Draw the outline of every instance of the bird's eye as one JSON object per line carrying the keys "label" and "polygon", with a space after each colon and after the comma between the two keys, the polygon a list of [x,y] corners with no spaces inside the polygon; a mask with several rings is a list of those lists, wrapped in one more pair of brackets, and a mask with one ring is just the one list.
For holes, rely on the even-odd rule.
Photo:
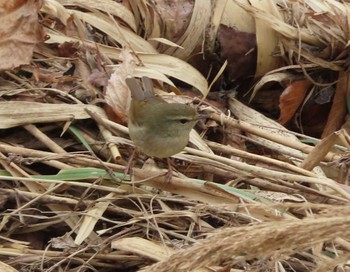
{"label": "bird's eye", "polygon": [[188,122],[190,120],[183,118],[179,120],[180,122],[180,123],[184,124]]}

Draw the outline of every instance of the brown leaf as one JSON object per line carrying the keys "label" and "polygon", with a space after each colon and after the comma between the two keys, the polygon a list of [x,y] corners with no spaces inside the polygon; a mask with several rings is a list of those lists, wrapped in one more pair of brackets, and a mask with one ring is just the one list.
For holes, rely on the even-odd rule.
{"label": "brown leaf", "polygon": [[125,82],[125,78],[132,76],[136,66],[137,60],[135,56],[129,51],[130,50],[126,48],[121,51],[123,61],[115,70],[108,81],[106,88],[105,98],[108,105],[113,111],[116,116],[118,120],[126,121],[131,98],[129,90]]}
{"label": "brown leaf", "polygon": [[57,51],[59,56],[68,58],[71,57],[77,57],[78,48],[79,46],[77,42],[73,43],[74,42],[65,42],[58,46]]}
{"label": "brown leaf", "polygon": [[43,1],[27,0],[14,0],[12,1],[0,1],[0,37],[1,35],[0,44],[0,70],[12,69],[21,65],[30,63],[34,47],[38,42],[43,40],[44,32],[38,21],[38,12]]}
{"label": "brown leaf", "polygon": [[164,37],[172,41],[176,41],[180,37],[183,35],[187,28],[190,21],[193,9],[193,5],[194,5],[192,1],[184,0],[178,1],[180,0],[158,0],[153,7],[156,11],[154,15],[161,17],[158,20],[162,21],[164,25],[164,31],[165,29]]}
{"label": "brown leaf", "polygon": [[256,39],[255,34],[243,32],[238,31],[233,28],[228,27],[224,25],[220,25],[218,32],[218,39],[220,43],[221,51],[220,56],[222,60],[227,60],[228,64],[225,72],[229,80],[232,81],[240,77],[246,77],[255,73],[256,65]]}
{"label": "brown leaf", "polygon": [[297,110],[303,101],[308,90],[311,85],[311,82],[307,80],[299,80],[301,81],[296,81],[289,85],[283,92],[280,97],[280,112],[279,123],[284,124],[291,120]]}

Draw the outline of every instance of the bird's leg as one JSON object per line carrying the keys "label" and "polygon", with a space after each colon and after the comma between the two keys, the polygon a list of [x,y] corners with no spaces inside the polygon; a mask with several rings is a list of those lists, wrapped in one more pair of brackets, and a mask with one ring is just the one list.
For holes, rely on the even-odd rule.
{"label": "bird's leg", "polygon": [[130,174],[131,174],[131,170],[133,166],[133,162],[137,154],[137,152],[136,148],[135,148],[132,153],[128,160],[126,167],[125,165],[124,175],[126,176]]}
{"label": "bird's leg", "polygon": [[173,175],[173,172],[171,160],[169,157],[167,157],[168,171],[165,177],[165,181],[169,183],[170,183]]}

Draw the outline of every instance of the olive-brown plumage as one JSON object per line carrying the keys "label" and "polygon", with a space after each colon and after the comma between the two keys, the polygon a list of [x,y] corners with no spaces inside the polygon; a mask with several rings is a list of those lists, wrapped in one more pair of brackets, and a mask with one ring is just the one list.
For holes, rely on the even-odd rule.
{"label": "olive-brown plumage", "polygon": [[177,103],[168,103],[154,94],[151,80],[146,77],[142,77],[144,88],[143,91],[137,80],[133,78],[128,78],[126,82],[131,92],[132,98],[129,113],[129,119],[128,124],[130,137],[139,150],[149,156],[165,158],[181,152],[188,143],[190,131],[198,120],[199,116],[195,109],[188,105]]}

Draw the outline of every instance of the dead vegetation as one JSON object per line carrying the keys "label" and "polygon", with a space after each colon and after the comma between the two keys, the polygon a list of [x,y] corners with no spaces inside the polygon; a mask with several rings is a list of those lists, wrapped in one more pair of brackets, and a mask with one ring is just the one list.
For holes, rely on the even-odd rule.
{"label": "dead vegetation", "polygon": [[[300,271],[349,271],[350,247],[350,218],[349,209],[350,153],[349,120],[345,102],[349,97],[348,78],[349,4],[332,0],[284,1],[160,1],[130,1],[45,0],[14,3],[14,9],[3,4],[8,17],[2,28],[6,29],[0,48],[2,59],[0,83],[0,212],[0,271]],[[171,158],[177,173],[170,184],[164,180],[167,165],[163,162],[150,160],[141,154],[135,159],[130,175],[124,173],[133,149],[125,124],[130,96],[124,80],[129,76],[153,78],[159,92],[172,101],[190,102],[212,116],[206,122],[200,123],[192,133],[189,147]],[[270,113],[274,110],[270,97],[279,85],[279,123],[259,113],[253,106],[261,103]],[[179,96],[166,96],[164,90],[185,95]],[[225,97],[221,99],[220,86],[226,86]],[[308,102],[319,101],[317,110]],[[248,106],[238,100],[253,102]],[[323,136],[321,140],[307,135]]]}

